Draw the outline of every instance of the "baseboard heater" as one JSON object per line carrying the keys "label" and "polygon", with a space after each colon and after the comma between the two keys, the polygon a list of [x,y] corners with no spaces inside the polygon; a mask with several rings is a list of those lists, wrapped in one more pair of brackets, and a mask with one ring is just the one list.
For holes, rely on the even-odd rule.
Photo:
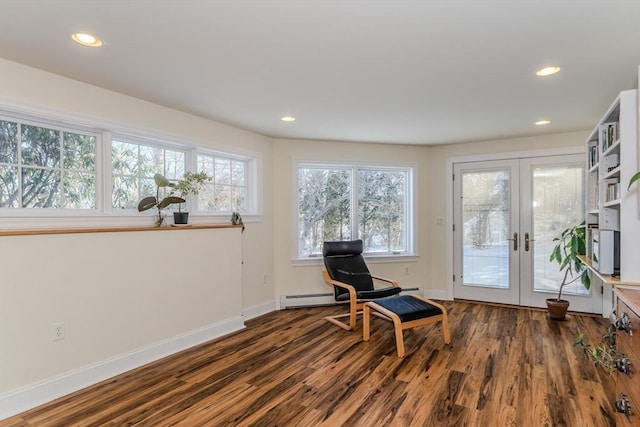
{"label": "baseboard heater", "polygon": [[[283,309],[304,307],[323,306],[328,306],[337,304],[332,293],[322,293],[318,294],[283,295],[280,296],[280,308]],[[403,288],[403,294],[414,294],[423,295],[423,291],[418,288]]]}

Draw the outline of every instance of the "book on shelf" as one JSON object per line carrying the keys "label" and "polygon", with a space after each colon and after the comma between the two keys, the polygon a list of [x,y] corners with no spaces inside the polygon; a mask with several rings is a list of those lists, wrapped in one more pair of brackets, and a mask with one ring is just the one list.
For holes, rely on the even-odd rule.
{"label": "book on shelf", "polygon": [[606,202],[609,202],[617,200],[620,198],[620,182],[616,179],[605,179],[606,188],[605,197]]}
{"label": "book on shelf", "polygon": [[590,169],[597,165],[599,161],[599,153],[598,149],[597,144],[595,145],[591,145],[589,148],[589,167]]}
{"label": "book on shelf", "polygon": [[618,132],[619,126],[618,122],[612,122],[600,125],[599,140],[600,144],[603,152],[604,152],[617,142],[619,133]]}

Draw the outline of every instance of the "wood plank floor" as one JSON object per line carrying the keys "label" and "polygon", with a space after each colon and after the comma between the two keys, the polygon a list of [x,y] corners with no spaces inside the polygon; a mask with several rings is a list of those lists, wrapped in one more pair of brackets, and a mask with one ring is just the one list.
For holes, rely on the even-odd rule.
{"label": "wood plank floor", "polygon": [[0,426],[385,426],[568,426],[573,427],[614,426],[614,377],[593,366],[586,356],[573,346],[578,331],[584,331],[592,344],[600,344],[608,323],[602,318],[572,315],[564,322],[549,321],[545,312],[462,302],[445,302],[449,310],[452,344],[444,346],[440,324],[405,331],[406,358],[397,359],[391,323],[373,318],[371,342],[363,342],[361,321],[356,331],[347,332],[322,320],[323,316],[344,311],[339,307],[304,308],[275,312],[247,322],[247,329],[163,359],[0,422]]}

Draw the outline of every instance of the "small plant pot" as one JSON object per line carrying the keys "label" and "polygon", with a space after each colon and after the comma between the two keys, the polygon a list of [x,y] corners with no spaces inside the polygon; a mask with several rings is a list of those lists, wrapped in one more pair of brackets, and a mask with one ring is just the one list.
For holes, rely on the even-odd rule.
{"label": "small plant pot", "polygon": [[566,300],[558,300],[554,298],[546,299],[546,304],[548,309],[549,317],[553,320],[565,320],[566,314],[570,303]]}
{"label": "small plant pot", "polygon": [[183,225],[188,224],[188,219],[189,213],[187,212],[175,212],[173,213],[174,217],[174,224],[181,225]]}

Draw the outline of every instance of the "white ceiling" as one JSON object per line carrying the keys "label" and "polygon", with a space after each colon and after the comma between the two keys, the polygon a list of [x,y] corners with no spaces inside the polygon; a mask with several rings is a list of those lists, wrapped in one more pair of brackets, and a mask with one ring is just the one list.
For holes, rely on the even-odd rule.
{"label": "white ceiling", "polygon": [[[640,61],[640,0],[182,0],[0,0],[0,57],[269,136],[281,138],[423,144],[449,143],[591,129],[621,90],[637,87],[638,65]],[[75,31],[91,32],[106,41],[102,48],[92,49],[74,44],[68,36]],[[534,75],[535,70],[552,63],[563,67],[560,74],[542,79]],[[282,115],[294,115],[298,121],[289,124],[279,121]],[[553,121],[546,127],[532,126],[539,118]]]}

